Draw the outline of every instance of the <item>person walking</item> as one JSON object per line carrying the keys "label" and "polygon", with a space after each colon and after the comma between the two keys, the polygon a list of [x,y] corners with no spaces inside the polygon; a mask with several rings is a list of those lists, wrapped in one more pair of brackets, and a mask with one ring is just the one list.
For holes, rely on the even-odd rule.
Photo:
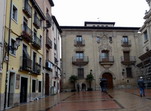
{"label": "person walking", "polygon": [[140,77],[138,81],[138,86],[140,90],[140,97],[145,96],[145,84],[143,78],[144,77]]}
{"label": "person walking", "polygon": [[103,83],[101,79],[100,81],[100,86],[102,93],[103,91]]}
{"label": "person walking", "polygon": [[107,92],[107,79],[103,78],[102,78],[100,82],[101,91],[103,92]]}
{"label": "person walking", "polygon": [[80,92],[80,86],[78,82],[77,87],[77,91]]}

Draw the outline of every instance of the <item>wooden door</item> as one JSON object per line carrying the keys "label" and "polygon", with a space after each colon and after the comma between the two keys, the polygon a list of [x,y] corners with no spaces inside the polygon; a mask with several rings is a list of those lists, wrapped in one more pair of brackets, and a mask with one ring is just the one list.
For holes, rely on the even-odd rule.
{"label": "wooden door", "polygon": [[49,82],[50,84],[49,79],[49,74],[46,73],[45,78],[45,95],[47,95],[48,97],[49,93]]}
{"label": "wooden door", "polygon": [[109,73],[104,73],[102,76],[102,78],[106,78],[107,80],[107,88],[109,89],[113,88],[113,78],[111,74]]}

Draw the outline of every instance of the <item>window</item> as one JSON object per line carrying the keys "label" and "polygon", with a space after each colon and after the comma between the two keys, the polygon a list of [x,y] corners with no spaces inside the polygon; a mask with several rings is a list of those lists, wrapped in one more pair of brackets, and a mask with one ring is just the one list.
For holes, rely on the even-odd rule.
{"label": "window", "polygon": [[128,36],[123,36],[122,40],[124,44],[125,43],[128,43]]}
{"label": "window", "polygon": [[36,80],[32,80],[32,92],[36,92]]}
{"label": "window", "polygon": [[101,54],[101,58],[109,58],[109,51],[107,50],[103,50]]}
{"label": "window", "polygon": [[81,35],[77,35],[76,40],[78,42],[82,42],[82,36]]}
{"label": "window", "polygon": [[83,79],[84,77],[84,68],[78,68],[78,77],[79,79]]}
{"label": "window", "polygon": [[42,48],[42,36],[40,34],[40,44]]}
{"label": "window", "polygon": [[112,37],[109,37],[109,42],[112,43]]}
{"label": "window", "polygon": [[131,67],[127,67],[126,69],[126,73],[128,78],[132,78],[133,76],[132,75],[132,71]]}
{"label": "window", "polygon": [[49,60],[49,52],[50,51],[46,50],[46,60]]}
{"label": "window", "polygon": [[101,39],[98,35],[96,38],[96,42],[99,43],[100,43]]}
{"label": "window", "polygon": [[41,81],[39,81],[39,92],[41,92]]}
{"label": "window", "polygon": [[18,11],[16,7],[13,5],[12,10],[12,17],[17,23],[17,15]]}
{"label": "window", "polygon": [[42,66],[42,59],[43,58],[39,57],[39,65]]}
{"label": "window", "polygon": [[11,42],[10,53],[14,55],[16,55],[15,44],[16,41],[15,40],[11,38]]}
{"label": "window", "polygon": [[37,56],[35,52],[33,52],[33,71],[36,71],[36,64],[35,66],[36,62],[36,56]]}
{"label": "window", "polygon": [[124,57],[124,61],[130,61],[130,52],[128,51],[124,51],[123,53]]}
{"label": "window", "polygon": [[76,52],[76,59],[84,59],[84,53],[82,52]]}
{"label": "window", "polygon": [[146,30],[144,33],[144,41],[145,43],[148,39],[148,35]]}
{"label": "window", "polygon": [[34,42],[36,42],[37,34],[37,32],[34,28]]}
{"label": "window", "polygon": [[23,21],[23,31],[27,32],[28,21],[24,16]]}

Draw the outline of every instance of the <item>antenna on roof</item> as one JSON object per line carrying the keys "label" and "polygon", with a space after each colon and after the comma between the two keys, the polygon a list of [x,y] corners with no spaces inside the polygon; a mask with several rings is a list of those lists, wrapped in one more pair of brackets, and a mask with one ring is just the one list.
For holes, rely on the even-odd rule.
{"label": "antenna on roof", "polygon": [[100,18],[98,16],[97,21],[100,22]]}

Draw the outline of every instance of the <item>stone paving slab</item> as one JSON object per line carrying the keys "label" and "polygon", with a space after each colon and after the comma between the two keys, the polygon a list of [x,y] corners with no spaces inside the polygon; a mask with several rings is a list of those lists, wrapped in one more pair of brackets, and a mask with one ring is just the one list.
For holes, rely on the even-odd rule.
{"label": "stone paving slab", "polygon": [[9,111],[151,111],[151,89],[147,90],[146,91],[146,97],[140,97],[139,94],[139,90],[137,89],[124,89],[120,90],[110,90],[109,89],[108,94],[102,93],[99,91],[82,92],[70,93],[62,93],[54,96],[50,96],[36,101],[24,104],[21,105],[17,107],[6,110]]}

